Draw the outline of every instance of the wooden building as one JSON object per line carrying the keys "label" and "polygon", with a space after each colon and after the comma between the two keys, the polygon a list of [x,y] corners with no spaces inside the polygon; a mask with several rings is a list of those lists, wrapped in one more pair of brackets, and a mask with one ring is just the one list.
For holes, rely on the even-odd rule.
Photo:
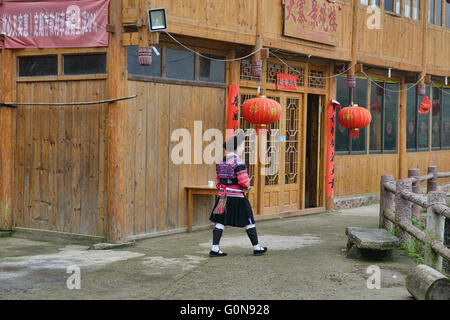
{"label": "wooden building", "polygon": [[[249,164],[252,187],[249,196],[258,220],[325,211],[341,198],[378,193],[381,174],[393,174],[396,179],[407,176],[407,168],[420,168],[422,174],[430,164],[438,165],[439,171],[450,171],[450,89],[445,78],[450,75],[450,3],[445,0],[369,0],[345,0],[188,0],[109,0],[108,46],[92,48],[1,49],[1,102],[18,104],[18,109],[0,106],[0,230],[38,230],[80,235],[93,240],[119,242],[172,232],[185,231],[187,226],[187,185],[206,185],[208,180],[215,180],[215,166],[202,164],[173,164],[170,151],[178,142],[171,139],[173,130],[183,127],[194,133],[194,121],[202,121],[202,131],[212,128],[226,129],[228,85],[239,85],[240,103],[257,95],[259,85],[264,94],[278,101],[283,109],[282,117],[270,127],[278,130],[285,140],[277,150],[280,169],[275,175],[260,176],[260,164]],[[326,136],[326,113],[329,100],[336,99],[344,106],[350,103],[346,74],[357,76],[353,102],[370,109],[373,119],[369,127],[361,130],[360,139],[348,140],[348,130],[337,125],[334,198],[325,196]],[[148,33],[147,8],[167,8],[168,33]],[[200,196],[195,198],[193,226],[206,226],[212,204],[212,197]],[[416,84],[424,85],[433,105],[432,112],[419,116],[417,109],[422,97],[416,95]],[[138,64],[138,47],[156,46],[160,55],[153,54],[152,66],[144,67]],[[277,90],[277,73],[297,75],[297,88],[293,91]],[[261,48],[269,48],[270,53],[258,51],[255,58],[262,57],[262,77],[253,76],[250,68],[255,55],[240,59]],[[53,105],[49,103],[95,101],[138,95],[134,99],[91,105]],[[241,118],[241,128],[250,128],[249,124]],[[45,103],[40,105],[22,105],[18,103]],[[197,53],[217,59],[209,61]]]}

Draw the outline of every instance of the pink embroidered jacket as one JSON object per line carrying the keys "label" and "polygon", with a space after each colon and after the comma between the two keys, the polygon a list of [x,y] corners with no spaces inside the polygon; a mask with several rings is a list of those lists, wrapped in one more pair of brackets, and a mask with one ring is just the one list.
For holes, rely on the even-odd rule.
{"label": "pink embroidered jacket", "polygon": [[218,183],[216,185],[219,190],[221,195],[225,195],[233,197],[244,197],[244,190],[247,190],[250,186],[250,181],[248,176],[247,169],[245,162],[240,159],[237,155],[233,153],[228,153],[220,163],[216,164],[216,170]]}

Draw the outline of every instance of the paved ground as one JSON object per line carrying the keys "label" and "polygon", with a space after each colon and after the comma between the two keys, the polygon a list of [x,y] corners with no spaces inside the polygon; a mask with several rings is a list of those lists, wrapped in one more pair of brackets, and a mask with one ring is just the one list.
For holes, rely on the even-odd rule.
{"label": "paved ground", "polygon": [[[221,249],[229,254],[226,258],[209,258],[207,254],[210,248],[211,230],[200,231],[167,236],[141,241],[135,247],[112,250],[94,251],[81,246],[34,241],[16,238],[0,238],[0,299],[411,299],[404,285],[405,277],[414,264],[402,251],[395,250],[391,261],[373,262],[347,258],[345,250],[346,245],[345,226],[377,227],[378,205],[372,206],[307,216],[258,222],[257,227],[261,244],[270,248],[266,256],[253,257],[250,243],[243,229],[226,228],[221,243]],[[66,282],[68,277],[67,266],[78,265],[81,270],[81,290],[67,290]],[[368,289],[366,283],[368,266],[374,264],[381,268],[381,289]]]}

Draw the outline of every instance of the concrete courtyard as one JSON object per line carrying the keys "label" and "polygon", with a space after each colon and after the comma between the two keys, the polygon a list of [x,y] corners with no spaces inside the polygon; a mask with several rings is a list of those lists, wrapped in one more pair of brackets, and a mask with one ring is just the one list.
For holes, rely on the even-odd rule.
{"label": "concrete courtyard", "polygon": [[[223,258],[208,258],[212,230],[206,230],[158,237],[137,242],[136,246],[112,250],[88,250],[88,246],[30,240],[17,237],[0,238],[0,299],[205,299],[352,299],[412,299],[404,286],[406,275],[415,264],[403,251],[395,250],[391,259],[381,262],[365,261],[347,257],[345,228],[349,226],[377,227],[378,215],[378,205],[312,215],[257,222],[260,244],[269,248],[267,256],[253,257],[250,242],[243,229],[226,228],[221,243],[221,249],[229,255]],[[375,264],[381,268],[381,289],[367,289],[367,267]],[[81,269],[81,289],[68,290],[66,283],[71,274],[67,273],[67,268],[74,265]]]}

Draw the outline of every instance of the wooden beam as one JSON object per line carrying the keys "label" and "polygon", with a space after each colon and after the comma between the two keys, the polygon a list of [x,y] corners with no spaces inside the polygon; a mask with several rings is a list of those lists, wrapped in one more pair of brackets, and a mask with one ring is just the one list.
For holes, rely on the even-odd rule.
{"label": "wooden beam", "polygon": [[[126,236],[124,223],[125,221],[125,204],[124,200],[125,186],[124,176],[125,168],[124,157],[125,159],[125,134],[127,119],[127,101],[110,103],[108,107],[107,150],[107,183],[106,187],[108,208],[107,213],[107,229],[106,233],[107,241],[113,243],[118,243],[123,242]],[[127,94],[126,67],[126,48],[122,46],[121,41],[122,34],[121,30],[117,30],[114,34],[110,34],[110,41],[108,51],[108,78],[107,83],[108,93],[108,97],[112,98],[125,96]],[[119,26],[121,22],[122,0],[112,0],[110,3],[110,22]]]}
{"label": "wooden beam", "polygon": [[400,85],[400,97],[398,126],[399,138],[399,178],[402,179],[407,178],[407,155],[406,148],[407,150],[406,141],[407,140],[406,133],[407,133],[406,126],[406,119],[407,95],[405,78],[403,75]]}
{"label": "wooden beam", "polygon": [[[0,106],[0,111],[0,230],[5,231],[12,230],[13,226],[14,198],[14,163],[15,129],[15,109],[4,106]],[[15,101],[15,77],[16,73],[15,66],[15,57],[13,51],[8,49],[2,49],[1,65],[1,89],[3,102],[8,101]]]}

